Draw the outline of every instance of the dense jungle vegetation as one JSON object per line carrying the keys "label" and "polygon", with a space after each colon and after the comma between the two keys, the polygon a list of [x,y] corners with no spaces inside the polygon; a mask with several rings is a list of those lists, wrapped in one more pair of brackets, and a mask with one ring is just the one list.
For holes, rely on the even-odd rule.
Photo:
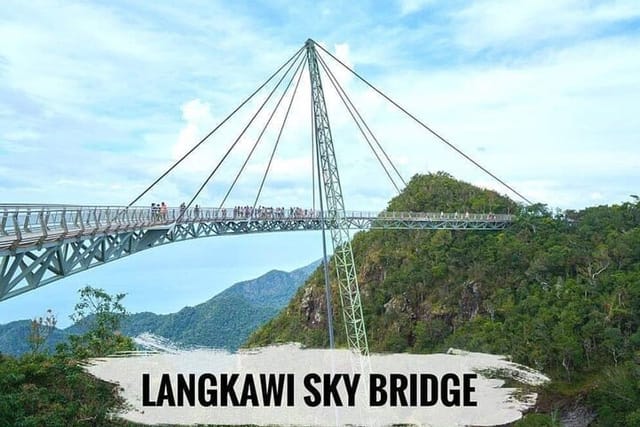
{"label": "dense jungle vegetation", "polygon": [[[358,233],[352,240],[371,352],[438,352],[453,347],[468,350],[512,355],[513,360],[543,371],[554,381],[542,391],[537,410],[547,414],[530,414],[520,425],[557,425],[557,412],[581,404],[596,417],[594,424],[604,426],[640,426],[640,237],[640,204],[637,197],[621,205],[590,207],[580,211],[551,212],[543,205],[523,207],[496,193],[456,180],[444,173],[414,176],[405,191],[389,202],[388,211],[515,213],[515,224],[502,231],[409,231],[377,230]],[[298,292],[285,310],[252,335],[247,346],[294,341],[312,347],[328,347],[323,280],[319,269]],[[344,326],[338,313],[334,327],[338,345],[344,345]],[[334,310],[339,313],[337,287],[332,283]]]}
{"label": "dense jungle vegetation", "polygon": [[49,335],[55,327],[56,319],[51,313],[33,320],[28,340],[32,351],[20,357],[0,355],[0,426],[125,426],[129,424],[112,416],[125,404],[117,395],[115,386],[92,377],[83,370],[81,363],[91,357],[98,357],[134,349],[133,340],[118,333],[120,322],[127,313],[122,304],[123,295],[108,295],[103,290],[86,287],[80,291],[80,302],[76,305],[73,320],[85,325],[86,333],[70,336],[68,342],[59,345],[54,353],[43,351],[43,346]]}

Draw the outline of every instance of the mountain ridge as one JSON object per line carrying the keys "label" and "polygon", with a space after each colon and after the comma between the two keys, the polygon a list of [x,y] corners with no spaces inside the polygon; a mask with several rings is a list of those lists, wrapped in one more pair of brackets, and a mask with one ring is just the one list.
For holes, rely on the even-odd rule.
{"label": "mountain ridge", "polygon": [[[158,314],[149,311],[129,314],[122,322],[121,331],[124,335],[133,336],[149,332],[183,345],[223,348],[232,351],[236,350],[254,328],[275,315],[287,302],[312,271],[316,269],[320,261],[315,261],[307,265],[288,272],[276,269],[271,270],[256,278],[238,282],[203,302],[192,306],[186,306],[174,313]],[[31,351],[28,340],[32,320],[17,320],[0,326],[0,352],[7,354],[20,355]],[[43,344],[43,349],[52,351],[58,343],[65,341],[69,335],[84,333],[83,326],[75,324],[63,329],[54,329],[47,341]]]}

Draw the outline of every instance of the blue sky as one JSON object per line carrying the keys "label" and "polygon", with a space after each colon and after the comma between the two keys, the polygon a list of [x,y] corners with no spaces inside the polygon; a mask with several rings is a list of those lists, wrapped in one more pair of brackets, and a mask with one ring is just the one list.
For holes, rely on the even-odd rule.
{"label": "blue sky", "polygon": [[[0,202],[126,204],[222,118],[311,36],[435,129],[531,199],[562,209],[626,201],[636,193],[640,175],[638,100],[640,96],[640,4],[635,0],[605,1],[547,0],[503,2],[495,0],[465,1],[403,0],[384,2],[293,1],[216,1],[148,2],[4,1],[0,16]],[[65,319],[77,297],[75,289],[87,283],[116,292],[127,292],[129,310],[167,312],[203,301],[237,280],[250,278],[274,268],[289,270],[315,260],[322,254],[317,233],[216,238],[159,248],[64,280],[0,304],[0,322],[39,315],[50,307]],[[463,180],[505,191],[388,106],[365,87],[334,66],[335,72],[406,179],[417,172],[444,170]],[[378,210],[394,192],[332,93],[327,95],[347,209]],[[310,205],[308,93],[304,90],[294,104],[294,110],[261,202],[267,205]],[[190,196],[245,122],[255,103],[140,203],[164,200],[175,206]],[[274,135],[267,135],[228,203],[251,203]],[[236,156],[232,157],[198,201],[203,205],[217,204],[256,136],[255,132],[242,139]]]}

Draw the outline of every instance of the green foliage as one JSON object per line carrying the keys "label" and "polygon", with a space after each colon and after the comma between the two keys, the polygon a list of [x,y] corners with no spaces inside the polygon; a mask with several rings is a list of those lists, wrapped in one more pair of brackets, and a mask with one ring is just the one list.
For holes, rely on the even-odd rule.
{"label": "green foliage", "polygon": [[618,366],[610,367],[605,369],[590,397],[592,403],[598,410],[597,426],[626,427],[640,427],[640,364],[629,361]]}
{"label": "green foliage", "polygon": [[83,335],[73,337],[69,344],[60,345],[60,351],[54,355],[37,353],[47,337],[55,329],[56,319],[50,309],[46,317],[33,320],[28,340],[32,347],[32,353],[17,358],[0,355],[0,426],[36,426],[91,425],[95,426],[130,425],[114,418],[113,414],[123,407],[124,402],[117,395],[116,386],[97,379],[85,372],[80,362],[88,357],[103,356],[122,349],[132,349],[131,340],[116,333],[120,322],[126,311],[121,303],[124,295],[111,296],[99,289],[87,287],[80,291],[81,298],[72,317],[76,321],[85,322],[87,330]]}
{"label": "green foliage", "polygon": [[422,175],[417,174],[412,177],[405,190],[399,195],[390,201],[387,210],[392,211],[435,212],[456,212],[490,213],[505,213],[509,212],[514,213],[519,209],[517,204],[491,190],[480,189],[464,182],[456,180],[450,175],[444,172],[439,172],[434,174]]}
{"label": "green foliage", "polygon": [[531,413],[533,414],[528,414],[514,424],[514,427],[561,427],[562,424],[559,421],[556,414],[550,414]]}
{"label": "green foliage", "polygon": [[[362,296],[363,307],[371,351],[442,352],[449,347],[511,355],[515,361],[542,370],[557,380],[578,383],[607,366],[619,366],[631,360],[640,350],[640,203],[592,207],[578,212],[552,213],[543,204],[524,208],[493,192],[477,188],[441,173],[413,177],[405,191],[389,203],[389,210],[517,213],[515,224],[503,231],[410,231],[376,230],[357,234],[352,242]],[[250,338],[248,345],[262,345],[272,342],[297,341],[312,347],[326,346],[325,306],[322,275],[315,274],[284,311]],[[337,345],[345,345],[340,309],[335,307]],[[637,419],[632,406],[620,413],[630,417],[625,423]],[[336,283],[331,283],[334,305],[338,303]]]}
{"label": "green foliage", "polygon": [[58,352],[69,354],[80,359],[105,356],[121,351],[129,351],[135,348],[132,339],[120,334],[120,324],[128,313],[121,302],[126,294],[109,295],[103,290],[87,286],[80,290],[80,301],[76,305],[71,319],[86,330],[83,334],[69,336],[69,342],[58,345]]}
{"label": "green foliage", "polygon": [[101,426],[126,424],[113,418],[110,414],[122,406],[123,402],[115,394],[114,386],[94,378],[83,371],[76,361],[60,355],[56,356],[37,354],[30,354],[17,358],[0,356],[0,426],[39,426],[88,425]]}

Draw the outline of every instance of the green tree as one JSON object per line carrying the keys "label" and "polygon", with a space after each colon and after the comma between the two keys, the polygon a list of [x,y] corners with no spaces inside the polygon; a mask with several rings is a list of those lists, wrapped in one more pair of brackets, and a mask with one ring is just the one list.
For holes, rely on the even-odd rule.
{"label": "green tree", "polygon": [[133,341],[128,337],[121,334],[119,330],[122,321],[128,314],[121,302],[127,294],[110,295],[103,290],[87,286],[80,290],[80,302],[75,305],[74,313],[69,317],[86,331],[82,334],[69,336],[69,343],[59,346],[59,351],[69,353],[78,358],[82,359],[92,357],[102,357],[122,351],[130,351],[135,349]]}
{"label": "green tree", "polygon": [[57,323],[57,320],[56,316],[51,309],[48,309],[44,317],[41,316],[37,318],[32,319],[29,334],[27,338],[32,353],[36,353],[39,352],[46,341],[54,330]]}

